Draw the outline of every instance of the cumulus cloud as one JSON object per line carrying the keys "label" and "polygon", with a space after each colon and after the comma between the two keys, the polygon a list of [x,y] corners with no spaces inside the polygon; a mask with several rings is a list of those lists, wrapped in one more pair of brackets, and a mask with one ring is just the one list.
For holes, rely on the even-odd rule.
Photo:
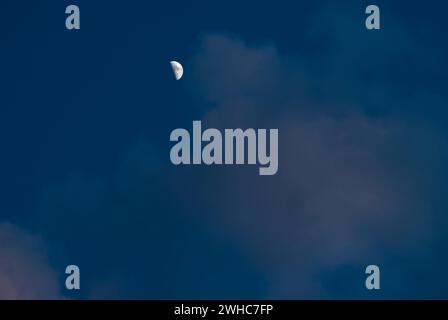
{"label": "cumulus cloud", "polygon": [[53,270],[48,261],[45,249],[41,239],[9,223],[0,223],[0,299],[58,299],[62,297],[59,292],[59,286],[56,272]]}
{"label": "cumulus cloud", "polygon": [[[223,169],[211,176],[209,182],[225,191],[219,194],[213,193],[208,202],[209,208],[214,208],[215,212],[206,211],[203,218],[209,221],[212,227],[231,233],[247,246],[248,251],[270,275],[273,283],[271,297],[331,297],[316,277],[325,270],[332,270],[344,265],[356,265],[362,275],[362,265],[381,261],[392,252],[421,252],[421,248],[431,243],[428,199],[418,192],[417,167],[413,157],[415,151],[409,147],[408,137],[417,134],[423,143],[416,148],[423,148],[432,142],[432,134],[428,134],[424,125],[415,122],[405,114],[400,120],[393,114],[381,117],[371,117],[359,99],[350,99],[347,90],[341,98],[341,80],[345,90],[351,87],[355,98],[367,93],[371,86],[357,83],[363,72],[379,66],[377,61],[372,68],[366,55],[351,62],[349,78],[337,57],[326,66],[333,77],[337,71],[335,78],[328,78],[326,74],[305,66],[306,56],[284,56],[270,43],[252,45],[235,36],[212,34],[204,37],[192,62],[201,98],[210,101],[213,109],[203,117],[203,125],[220,128],[250,127],[279,128],[279,173],[272,177],[258,177],[251,169]],[[396,91],[392,95],[387,85],[375,85],[375,91],[396,102]],[[206,189],[198,187],[195,191],[203,200],[210,193],[208,184]],[[316,97],[319,85],[332,100]],[[380,109],[384,107],[376,98],[368,105]],[[393,53],[400,48],[392,48],[387,51],[389,58],[398,59]],[[340,55],[339,45],[332,54]],[[306,79],[310,79],[311,84],[306,85]]]}

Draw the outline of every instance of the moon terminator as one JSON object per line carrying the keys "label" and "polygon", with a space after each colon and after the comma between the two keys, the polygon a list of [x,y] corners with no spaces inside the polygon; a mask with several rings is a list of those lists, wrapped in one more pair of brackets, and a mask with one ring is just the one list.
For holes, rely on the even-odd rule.
{"label": "moon terminator", "polygon": [[175,61],[170,61],[171,66],[176,80],[180,80],[182,78],[183,74],[183,67],[179,62]]}

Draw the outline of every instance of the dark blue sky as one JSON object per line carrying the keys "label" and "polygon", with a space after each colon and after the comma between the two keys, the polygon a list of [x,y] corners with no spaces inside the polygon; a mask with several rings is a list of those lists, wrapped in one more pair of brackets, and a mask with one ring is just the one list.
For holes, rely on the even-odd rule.
{"label": "dark blue sky", "polygon": [[[364,26],[366,1],[345,1],[231,2],[157,3],[145,1],[1,1],[0,12],[0,297],[161,299],[166,298],[447,298],[447,200],[447,55],[445,12],[448,7],[440,2],[374,1],[381,9],[381,31],[367,31]],[[191,129],[192,121],[201,119],[204,127],[227,128],[279,128],[279,173],[265,178],[253,166],[174,167],[169,160],[170,132],[179,127]],[[365,290],[365,267],[371,263],[381,266],[382,288],[378,293]],[[82,289],[75,293],[64,290],[65,268],[69,264],[80,265]],[[81,31],[65,30],[65,6],[77,3],[81,10]],[[175,82],[169,64],[174,59],[185,65],[184,79]]]}

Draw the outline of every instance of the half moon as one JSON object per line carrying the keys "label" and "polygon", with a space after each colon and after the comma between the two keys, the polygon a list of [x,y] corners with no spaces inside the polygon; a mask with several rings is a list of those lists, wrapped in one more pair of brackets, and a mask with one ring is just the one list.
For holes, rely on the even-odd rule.
{"label": "half moon", "polygon": [[182,78],[183,74],[183,68],[181,64],[179,62],[175,61],[171,61],[170,63],[176,80],[180,80]]}

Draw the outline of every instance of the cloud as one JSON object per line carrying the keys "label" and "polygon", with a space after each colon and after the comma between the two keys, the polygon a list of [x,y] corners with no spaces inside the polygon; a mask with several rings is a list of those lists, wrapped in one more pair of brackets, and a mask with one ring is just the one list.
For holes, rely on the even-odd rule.
{"label": "cloud", "polygon": [[49,264],[45,249],[41,239],[24,231],[9,223],[0,223],[0,299],[57,299],[62,298],[59,292],[59,285],[56,273]]}
{"label": "cloud", "polygon": [[[206,172],[208,182],[206,188],[196,187],[190,198],[200,195],[196,202],[205,201],[212,210],[199,213],[215,229],[231,234],[245,245],[248,252],[270,276],[272,283],[271,297],[303,298],[316,297],[333,297],[338,294],[326,288],[319,276],[322,272],[335,269],[345,265],[355,265],[361,274],[357,281],[362,282],[363,269],[367,264],[384,262],[387,256],[394,253],[421,255],[433,241],[430,207],[426,196],[419,191],[418,178],[418,161],[415,157],[415,150],[421,150],[434,143],[433,136],[424,123],[416,122],[411,115],[401,112],[399,119],[392,111],[380,117],[369,115],[369,109],[360,103],[363,99],[349,99],[351,87],[356,96],[368,95],[371,86],[357,83],[365,69],[372,70],[368,54],[353,61],[350,56],[343,57],[342,61],[351,61],[349,77],[345,77],[347,70],[339,57],[339,45],[327,54],[333,58],[326,67],[331,76],[304,65],[308,58],[299,54],[284,56],[270,43],[254,46],[235,36],[212,34],[204,37],[191,63],[200,96],[212,104],[212,109],[202,117],[203,125],[218,128],[252,127],[279,128],[279,173],[271,178],[259,177],[249,168],[216,168],[214,173]],[[396,92],[391,92],[387,85],[375,83],[376,92],[386,100],[396,101]],[[421,144],[409,146],[409,136],[418,136]],[[368,106],[380,109],[384,107],[376,98]],[[325,95],[333,99],[315,97],[320,85]],[[386,68],[385,59],[380,59],[374,67]],[[211,194],[210,183],[224,192]],[[386,50],[391,58],[398,51],[397,47]],[[312,84],[300,86],[305,83],[309,78]],[[441,132],[436,130],[435,135],[440,137]],[[331,36],[337,42],[340,37]]]}

